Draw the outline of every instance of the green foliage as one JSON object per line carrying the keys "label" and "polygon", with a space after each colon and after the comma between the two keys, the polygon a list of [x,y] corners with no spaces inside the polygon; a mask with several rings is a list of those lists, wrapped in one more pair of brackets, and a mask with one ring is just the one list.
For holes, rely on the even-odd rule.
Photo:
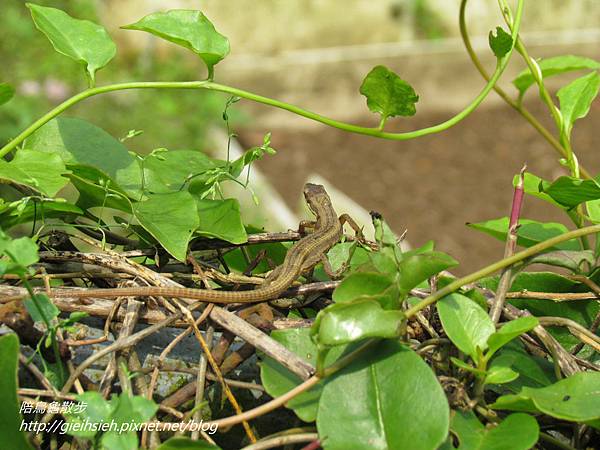
{"label": "green foliage", "polygon": [[[536,62],[541,72],[543,79],[568,72],[589,69],[600,69],[600,63],[592,59],[573,55],[564,55],[555,57],[545,58]],[[522,71],[513,81],[514,86],[518,89],[521,97],[523,96],[529,87],[535,83],[535,79],[528,68]]]}
{"label": "green foliage", "polygon": [[360,93],[366,97],[369,110],[380,114],[383,124],[389,117],[400,116],[413,116],[416,112],[415,103],[419,100],[413,88],[396,74],[383,66],[377,66],[368,73],[360,87]]}
{"label": "green foliage", "polygon": [[589,423],[596,428],[600,422],[594,423],[600,420],[600,373],[594,372],[580,372],[548,386],[539,388],[524,387],[519,394],[502,396],[491,406],[496,409],[507,410],[522,410],[527,409],[534,412],[540,412],[559,419],[568,421]]}
{"label": "green foliage", "polygon": [[538,440],[539,427],[535,419],[529,415],[518,413],[509,415],[497,426],[493,428],[485,428],[472,411],[452,411],[451,417],[450,428],[457,437],[459,442],[458,450],[494,450],[500,448],[506,450],[526,450],[532,448]]}
{"label": "green foliage", "polygon": [[19,339],[14,335],[5,335],[0,337],[0,394],[3,404],[0,410],[0,434],[4,446],[17,450],[29,450],[33,448],[28,442],[24,433],[20,431],[22,418],[20,412],[19,402],[17,396],[17,375],[19,348]]}
{"label": "green foliage", "polygon": [[203,441],[194,440],[184,437],[174,437],[161,444],[156,450],[220,450],[220,448],[207,442]]}
{"label": "green foliage", "polygon": [[432,371],[417,354],[391,339],[380,344],[367,355],[351,364],[332,377],[324,387],[319,404],[317,419],[317,427],[320,435],[328,437],[322,444],[326,450],[396,449],[404,448],[423,449],[435,449],[446,439],[449,423],[449,407],[443,391]]}
{"label": "green foliage", "polygon": [[579,119],[585,117],[588,113],[592,102],[597,95],[600,87],[600,75],[595,71],[587,75],[577,79],[562,88],[558,91],[557,96],[560,102],[560,110],[562,115],[563,127],[563,132],[568,136],[570,136],[574,122]]}
{"label": "green foliage", "polygon": [[70,173],[65,167],[60,157],[56,154],[39,152],[32,150],[21,150],[16,154],[14,159],[10,162],[0,161],[0,179],[6,180],[30,187],[43,194],[51,197],[56,195],[60,189],[64,187],[69,181],[65,176]]}
{"label": "green foliage", "polygon": [[122,27],[125,29],[145,31],[193,51],[204,61],[208,69],[209,79],[213,78],[213,67],[229,53],[229,42],[227,38],[216,31],[213,25],[202,12],[193,10],[173,10],[166,12],[158,12],[146,16],[136,23]]}
{"label": "green foliage", "polygon": [[7,83],[2,82],[4,83],[0,83],[0,105],[6,103],[11,100],[14,95],[15,91],[13,87]]}
{"label": "green foliage", "polygon": [[[534,357],[518,337],[539,332],[540,316],[564,317],[590,330],[600,308],[596,301],[555,302],[549,299],[509,298],[509,304],[530,314],[496,325],[486,310],[491,294],[481,289],[498,290],[499,278],[488,276],[514,265],[509,292],[579,292],[589,289],[567,275],[578,274],[598,283],[600,244],[593,249],[584,232],[598,232],[599,227],[570,232],[565,225],[518,218],[517,244],[527,249],[458,280],[443,272],[459,262],[434,248],[433,242],[403,253],[394,234],[381,217],[373,214],[377,248],[360,240],[338,244],[329,253],[333,268],[345,268],[346,276],[332,294],[333,303],[318,310],[303,308],[290,312],[289,317],[315,317],[312,327],[272,331],[272,338],[316,368],[319,383],[285,403],[303,422],[315,422],[324,449],[453,449],[525,449],[537,445],[539,425],[529,413],[545,415],[543,426],[569,440],[566,429],[550,419],[566,420],[600,429],[599,376],[591,371],[560,379],[551,349]],[[116,238],[112,250],[155,249],[156,257],[138,263],[161,265],[166,254],[184,262],[194,238],[221,239],[239,247],[256,228],[244,224],[238,200],[223,196],[222,184],[230,181],[247,189],[250,166],[259,159],[274,154],[270,133],[236,160],[222,161],[202,153],[192,139],[181,146],[150,140],[144,153],[137,122],[121,127],[127,104],[120,105],[118,114],[96,120],[93,108],[77,112],[99,123],[118,122],[109,132],[81,118],[58,117],[66,109],[91,96],[127,89],[185,89],[221,91],[229,96],[220,112],[230,134],[229,121],[234,103],[243,98],[274,106],[349,132],[402,140],[442,131],[461,121],[476,108],[495,85],[513,51],[519,31],[523,0],[518,1],[516,15],[501,1],[502,12],[511,35],[499,27],[488,38],[498,62],[484,89],[468,107],[444,123],[407,133],[383,132],[389,117],[415,115],[418,98],[413,88],[388,68],[376,65],[359,86],[370,110],[381,116],[379,129],[339,122],[282,102],[213,82],[214,66],[229,54],[229,42],[200,11],[178,10],[154,13],[125,28],[144,31],[193,51],[208,67],[208,80],[121,83],[94,88],[95,73],[113,59],[117,49],[103,27],[89,21],[75,19],[58,9],[28,3],[36,27],[44,33],[58,52],[84,65],[90,87],[36,120],[18,111],[25,100],[19,96],[3,111],[11,111],[22,132],[5,132],[14,137],[0,151],[0,179],[9,195],[0,200],[0,226],[17,234],[30,224],[33,238],[12,238],[0,231],[0,275],[16,275],[29,294],[23,304],[43,336],[34,350],[49,381],[61,389],[68,375],[62,361],[57,337],[61,330],[71,332],[85,314],[76,312],[65,318],[47,295],[35,292],[30,278],[39,260],[37,242],[52,248],[46,233],[50,227],[87,231],[104,245]],[[523,114],[520,101],[529,87],[535,83],[560,132],[552,142],[570,173],[551,182],[529,174],[515,178],[516,190],[539,198],[568,215],[577,228],[600,220],[600,185],[581,168],[570,142],[574,123],[587,115],[600,87],[599,62],[571,55],[532,61],[521,42],[516,42],[516,48],[530,66],[513,81],[520,93],[513,105]],[[108,399],[91,390],[76,397],[87,404],[86,412],[65,414],[70,423],[115,421],[119,425],[144,423],[154,417],[158,408],[153,401],[131,394],[122,382],[123,392]],[[11,448],[28,448],[24,435],[17,433],[16,360],[18,346],[14,335],[0,338],[3,398],[9,399],[5,414]],[[284,259],[289,244],[271,243],[208,255],[203,263],[219,263],[226,272],[245,273],[253,258],[267,250],[267,262],[257,262],[252,271],[262,274]],[[276,398],[299,386],[303,381],[273,358],[263,356],[260,377],[268,394]],[[99,448],[138,449],[136,432],[71,430],[71,434]],[[197,134],[196,99],[162,97],[159,103],[175,124],[188,124],[190,134]],[[480,413],[452,411],[439,380],[457,382],[461,393]],[[558,90],[559,109],[543,83],[547,77],[578,70],[593,71]],[[509,221],[507,217],[470,225],[501,240],[508,239]],[[580,342],[569,321],[568,327],[545,327],[567,351]],[[178,436],[163,443],[161,449],[219,448]],[[533,262],[566,269],[568,274],[524,271]],[[12,99],[17,80],[0,83],[0,105]],[[490,403],[498,410],[520,411],[494,420],[484,412]],[[588,365],[599,361],[587,345],[576,355]],[[180,79],[178,71],[165,73],[154,67],[158,79]],[[42,357],[44,347],[51,347],[57,362],[54,366]],[[189,101],[194,110],[186,115],[179,107]],[[524,115],[547,138],[543,125]],[[316,268],[315,280],[325,279],[322,268]]]}
{"label": "green foliage", "polygon": [[504,57],[509,51],[512,47],[513,43],[511,35],[509,34],[500,27],[497,27],[495,36],[492,30],[489,35],[489,44],[495,56],[499,59]]}
{"label": "green foliage", "polygon": [[437,303],[437,309],[445,331],[454,344],[464,353],[470,356],[475,360],[483,349],[487,349],[487,340],[494,332],[494,326],[489,317],[487,312],[470,299],[460,294],[451,294]]}
{"label": "green foliage", "polygon": [[[73,410],[65,414],[68,422],[72,424],[67,433],[85,440],[93,440],[100,443],[104,448],[115,448],[121,450],[136,450],[138,446],[137,433],[133,431],[132,425],[144,423],[152,417],[159,407],[152,401],[140,396],[129,396],[126,392],[118,396],[113,395],[110,400],[105,400],[99,392],[89,391],[82,394],[77,395],[77,401],[86,404],[86,408],[80,412]],[[115,422],[118,431],[112,430],[104,431],[82,426],[86,422],[94,424],[110,423]]]}
{"label": "green foliage", "polygon": [[319,312],[312,329],[313,339],[321,346],[335,346],[354,342],[369,338],[393,338],[399,336],[405,317],[401,311],[395,310],[384,310],[378,301],[370,299],[359,299],[351,302],[331,305]]}
{"label": "green foliage", "polygon": [[584,180],[572,177],[562,176],[547,186],[543,186],[543,192],[547,194],[554,200],[561,205],[570,209],[580,204],[592,200],[600,199],[600,185],[594,180]]}
{"label": "green foliage", "polygon": [[[270,357],[264,357],[260,365],[261,373],[261,381],[266,390],[271,396],[276,397],[284,394],[298,385],[302,380]],[[288,349],[311,364],[316,364],[319,351],[317,346],[310,337],[310,328],[299,328],[295,329],[279,330],[271,332],[271,337],[283,345]],[[311,422],[316,420],[319,401],[323,387],[327,380],[323,380],[314,387],[291,400],[286,406],[294,411],[298,417],[306,422]],[[339,346],[331,349],[327,354],[323,363],[328,366],[337,360],[346,349],[346,346]]]}
{"label": "green foliage", "polygon": [[56,51],[70,58],[84,66],[91,85],[95,85],[95,72],[109,63],[116,54],[116,46],[104,28],[90,21],[74,19],[64,12],[58,9],[40,6],[32,3],[27,3],[36,27],[46,35]]}
{"label": "green foliage", "polygon": [[[562,223],[549,222],[545,223],[528,219],[519,219],[520,226],[517,231],[517,243],[521,246],[528,247],[565,233],[569,230]],[[509,217],[504,217],[499,219],[490,220],[478,223],[469,223],[468,226],[476,230],[481,231],[502,241],[506,240],[509,223]],[[569,250],[581,250],[580,244],[576,240],[571,240],[566,242],[562,242],[550,248],[552,249]]]}
{"label": "green foliage", "polygon": [[198,214],[195,200],[189,192],[183,191],[175,193],[151,195],[147,200],[135,204],[133,212],[140,224],[157,239],[169,253],[179,260],[185,260],[189,240],[199,224]]}

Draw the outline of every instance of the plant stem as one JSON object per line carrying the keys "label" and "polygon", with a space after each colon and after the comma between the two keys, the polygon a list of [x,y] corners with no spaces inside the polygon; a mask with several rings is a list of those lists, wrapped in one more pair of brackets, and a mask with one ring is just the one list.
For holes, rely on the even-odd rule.
{"label": "plant stem", "polygon": [[[500,87],[495,84],[494,90],[505,102],[515,110],[537,130],[540,134],[555,150],[561,157],[568,158],[568,152],[559,141],[532,115],[530,111],[519,102],[515,101]],[[467,52],[472,62],[485,80],[488,81],[490,77],[477,56],[471,44],[466,24],[465,15],[467,0],[462,0],[460,5],[459,22],[460,33]],[[588,179],[592,178],[588,171],[579,166],[581,176]]]}
{"label": "plant stem", "polygon": [[497,271],[514,264],[563,242],[591,234],[600,232],[600,225],[593,225],[568,232],[539,243],[509,257],[498,261],[466,276],[455,280],[426,298],[406,311],[405,315],[409,318],[413,316],[419,311],[432,304],[463,286],[476,281]]}
{"label": "plant stem", "polygon": [[208,81],[170,82],[126,82],[91,88],[77,94],[56,107],[37,120],[2,148],[0,150],[0,157],[4,156],[14,149],[29,136],[42,126],[72,106],[90,97],[110,92],[132,89],[204,89],[222,92],[260,103],[279,108],[338,129],[354,133],[393,140],[406,140],[441,132],[455,125],[461,121],[476,109],[494,87],[507,65],[513,50],[517,38],[521,20],[524,0],[519,0],[512,33],[513,45],[506,55],[498,61],[494,72],[483,89],[472,102],[460,112],[442,123],[429,127],[409,132],[401,133],[384,132],[378,128],[364,127],[335,120],[290,104],[232,87]]}

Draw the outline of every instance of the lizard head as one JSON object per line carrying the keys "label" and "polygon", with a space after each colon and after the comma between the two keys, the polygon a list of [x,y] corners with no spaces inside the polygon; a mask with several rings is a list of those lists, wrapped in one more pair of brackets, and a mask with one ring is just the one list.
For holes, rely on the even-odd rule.
{"label": "lizard head", "polygon": [[322,185],[319,185],[310,183],[306,183],[304,187],[304,196],[307,203],[311,210],[316,214],[319,210],[325,207],[330,207],[331,203],[330,199],[327,193]]}

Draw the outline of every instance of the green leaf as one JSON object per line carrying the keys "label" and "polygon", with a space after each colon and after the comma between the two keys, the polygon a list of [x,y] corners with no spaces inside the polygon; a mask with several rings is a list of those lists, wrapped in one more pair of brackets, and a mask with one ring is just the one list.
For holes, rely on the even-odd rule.
{"label": "green leaf", "polygon": [[[522,219],[519,220],[520,226],[517,232],[518,237],[517,241],[518,245],[525,247],[530,247],[538,243],[565,233],[569,231],[563,224],[551,222],[542,223],[534,220]],[[509,221],[508,217],[501,218],[478,223],[469,223],[468,226],[476,230],[481,231],[502,241],[506,240]],[[568,250],[581,250],[580,243],[576,240],[559,243],[551,249]]]}
{"label": "green leaf", "polygon": [[108,431],[103,433],[100,439],[101,444],[103,449],[120,450],[138,450],[138,440],[136,434],[133,432],[126,432]]}
{"label": "green leaf", "polygon": [[68,428],[67,433],[73,436],[90,439],[95,436],[97,431],[83,426],[86,421],[90,423],[104,423],[109,422],[112,410],[110,403],[103,398],[101,394],[95,391],[88,391],[76,396],[77,401],[86,405],[84,410],[77,412],[73,410],[65,414],[67,421],[72,424],[82,424],[78,426],[72,426]]}
{"label": "green leaf", "polygon": [[563,129],[568,137],[571,133],[572,127],[575,121],[586,116],[588,113],[592,102],[598,93],[600,86],[600,77],[596,71],[577,79],[560,89],[557,94],[560,104],[560,109],[562,116]]}
{"label": "green leaf", "polygon": [[209,72],[209,79],[212,79],[213,67],[229,53],[230,48],[228,39],[216,31],[213,25],[202,12],[194,10],[172,10],[165,12],[157,12],[146,16],[136,23],[121,27],[125,29],[145,31],[190,50],[197,54],[205,63]]}
{"label": "green leaf", "polygon": [[530,401],[540,411],[554,418],[576,422],[586,422],[600,419],[600,372],[580,372],[559,381],[547,387],[535,388],[524,387],[518,396],[502,396],[491,406],[496,409],[511,409],[519,406],[515,399],[523,402]]}
{"label": "green leaf", "polygon": [[77,205],[84,210],[94,207],[100,207],[117,209],[128,213],[132,213],[132,204],[128,199],[127,193],[112,178],[102,171],[91,166],[74,164],[68,165],[72,172],[70,176],[71,182],[79,192],[79,197],[77,200]]}
{"label": "green leaf", "polygon": [[4,253],[16,264],[24,268],[36,263],[39,259],[37,246],[33,240],[27,237],[23,237],[15,239],[12,239],[0,230],[0,254]]}
{"label": "green leaf", "polygon": [[244,154],[230,164],[230,172],[232,176],[236,178],[240,176],[244,168],[245,167],[262,158],[266,154],[275,155],[277,151],[270,146],[271,141],[271,133],[267,133],[263,139],[263,145],[253,147],[243,153]]}
{"label": "green leaf", "polygon": [[49,322],[60,314],[60,311],[45,294],[35,294],[33,298],[28,298],[23,302],[26,308],[33,321],[43,323]]}
{"label": "green leaf", "polygon": [[[542,191],[544,186],[548,186],[550,183],[543,179],[532,174],[528,172],[524,174],[523,184],[523,188],[524,192],[530,195],[534,196],[550,203],[558,207],[563,208],[560,204],[555,201],[547,194]],[[520,175],[518,174],[513,177],[513,186],[517,186],[520,181]]]}
{"label": "green leaf", "polygon": [[453,293],[438,301],[437,306],[438,312],[444,329],[450,340],[464,353],[477,361],[477,348],[484,350],[487,348],[487,340],[494,333],[495,329],[494,325],[487,313],[472,300],[458,293]]}
{"label": "green leaf", "polygon": [[23,198],[4,211],[0,215],[0,228],[7,229],[19,224],[31,222],[35,220],[40,221],[59,218],[65,221],[69,221],[75,217],[84,215],[84,211],[76,206],[66,202],[62,199],[49,199]]}
{"label": "green leaf", "polygon": [[[303,381],[296,375],[271,358],[265,357],[260,365],[261,375],[261,381],[268,394],[275,398],[284,394],[297,386]],[[312,365],[316,365],[318,349],[310,336],[310,328],[296,328],[294,329],[276,330],[271,333],[271,337]],[[299,418],[306,422],[312,422],[316,419],[319,400],[325,380],[323,380],[313,388],[299,395],[285,405],[294,411]],[[345,350],[345,346],[331,348],[325,358],[325,366],[330,365],[338,359]]]}
{"label": "green leaf", "polygon": [[493,30],[489,32],[489,36],[488,38],[490,47],[492,50],[495,56],[499,59],[503,58],[511,49],[513,44],[511,35],[509,34],[500,27],[496,27],[496,35],[494,35]]}
{"label": "green leaf", "polygon": [[[588,69],[600,69],[600,63],[592,59],[571,55],[560,56],[542,59],[537,62],[542,74],[543,79],[556,75],[573,71]],[[513,83],[520,93],[520,96],[523,96],[527,89],[535,83],[535,79],[528,68],[522,71],[513,81]]]}
{"label": "green leaf", "polygon": [[64,117],[51,120],[26,139],[23,148],[60,155],[66,165],[77,164],[91,166],[102,171],[119,183],[120,174],[125,172],[132,164],[137,163],[123,144],[102,129],[81,119]]}
{"label": "green leaf", "polygon": [[417,354],[395,341],[383,341],[362,357],[332,376],[324,387],[319,404],[317,426],[324,450],[361,450],[365,449],[380,450],[410,449],[417,450],[436,449],[447,437],[449,421],[449,409],[446,397],[433,372]]}
{"label": "green leaf", "polygon": [[489,369],[484,382],[486,384],[503,384],[508,383],[513,381],[519,377],[519,373],[518,373],[507,367],[494,366]]}
{"label": "green leaf", "polygon": [[40,6],[32,3],[27,3],[36,27],[45,34],[52,44],[56,51],[85,66],[87,74],[93,85],[95,78],[95,72],[105,66],[116,55],[116,46],[106,31],[104,27],[89,21],[76,19],[58,9]]}
{"label": "green leaf", "polygon": [[11,100],[14,95],[15,91],[13,87],[7,83],[2,82],[4,83],[0,83],[0,105],[6,103]]}
{"label": "green leaf", "polygon": [[217,167],[215,161],[200,151],[186,150],[178,150],[174,151],[168,151],[154,152],[143,161],[145,188],[149,191],[155,193],[166,193],[179,191],[190,182],[203,184],[207,182],[208,176],[207,172]]}
{"label": "green leaf", "polygon": [[600,198],[599,200],[595,200],[589,201],[586,204],[586,208],[588,215],[590,219],[593,223],[600,223]]}
{"label": "green leaf", "polygon": [[[578,283],[557,273],[551,272],[520,272],[515,278],[510,288],[510,292],[516,292],[524,290],[547,292],[573,292]],[[479,284],[486,289],[497,290],[499,277],[495,276],[482,279]]]}
{"label": "green leaf", "polygon": [[423,253],[415,254],[403,257],[399,264],[400,276],[400,288],[402,293],[405,294],[434,275],[445,269],[458,265],[458,261],[444,253],[436,251],[431,251]]}
{"label": "green leaf", "polygon": [[158,409],[158,406],[151,400],[141,396],[130,396],[124,392],[122,395],[112,397],[110,402],[112,407],[112,411],[111,418],[119,424],[135,422],[136,423],[143,423],[151,419]]}
{"label": "green leaf", "polygon": [[201,440],[193,440],[189,438],[185,437],[174,437],[169,439],[160,445],[156,450],[220,450],[220,448],[205,441]]}
{"label": "green leaf", "polygon": [[245,243],[247,240],[247,235],[241,219],[239,203],[237,199],[215,200],[194,198],[196,199],[198,215],[199,219],[197,229],[198,234],[205,236],[219,238],[235,244]]}
{"label": "green leaf", "polygon": [[518,378],[504,387],[515,393],[520,391],[522,387],[527,386],[536,388],[546,386],[556,381],[553,364],[544,358],[531,355],[524,350],[523,345],[516,341],[514,341],[501,348],[496,354],[490,365],[490,370],[499,367],[504,367],[512,369],[519,374]]}
{"label": "green leaf", "polygon": [[369,110],[380,114],[384,122],[388,117],[400,116],[413,116],[416,112],[415,104],[419,98],[411,86],[396,74],[383,66],[375,66],[367,75],[363,81],[359,92],[366,97]]}
{"label": "green leaf", "polygon": [[175,193],[150,195],[148,200],[134,204],[133,211],[135,216],[140,223],[172,256],[181,261],[186,259],[188,244],[194,231],[199,226],[199,222],[196,201],[187,190]]}
{"label": "green leaf", "polygon": [[333,346],[351,343],[370,337],[391,338],[399,336],[405,317],[401,311],[395,310],[384,310],[379,302],[369,299],[361,299],[346,303],[336,303],[320,311],[312,327],[311,333],[321,346]]}
{"label": "green leaf", "polygon": [[12,449],[25,450],[30,450],[33,448],[29,443],[24,432],[20,431],[22,420],[19,403],[17,395],[18,381],[17,377],[19,346],[19,342],[17,336],[11,333],[0,337],[0,396],[3,404],[0,410],[0,433],[4,447]]}
{"label": "green leaf", "polygon": [[562,176],[543,189],[543,192],[550,196],[554,200],[561,205],[569,209],[573,208],[581,203],[591,200],[600,199],[600,185],[594,180],[584,180],[568,176]]}
{"label": "green leaf", "polygon": [[358,298],[367,297],[375,298],[384,294],[385,291],[393,285],[394,281],[392,277],[388,275],[375,272],[354,272],[343,280],[333,293],[332,299],[337,303],[341,303],[350,302]]}
{"label": "green leaf", "polygon": [[452,411],[450,426],[452,433],[456,435],[459,441],[458,450],[527,450],[533,448],[538,439],[539,433],[539,427],[535,419],[529,415],[518,413],[507,416],[497,427],[487,428],[482,425],[472,411]]}
{"label": "green leaf", "polygon": [[544,264],[553,266],[566,268],[575,273],[580,273],[585,267],[585,263],[588,263],[592,266],[595,260],[593,251],[589,250],[574,251],[562,250],[539,254],[528,261],[529,264]]}
{"label": "green leaf", "polygon": [[[361,247],[357,247],[355,242],[344,242],[336,245],[327,253],[327,257],[334,271],[341,268],[343,264],[348,262],[350,256],[352,256],[349,263],[348,268],[351,271],[356,268],[369,261],[370,256],[374,254],[374,253],[368,251]],[[354,249],[352,255],[351,254],[352,249]]]}
{"label": "green leaf", "polygon": [[539,320],[535,317],[531,316],[526,316],[524,317],[520,317],[505,324],[497,331],[490,335],[487,341],[488,351],[485,356],[489,358],[498,350],[509,342],[520,335],[529,331],[539,324]]}
{"label": "green leaf", "polygon": [[58,155],[23,149],[16,152],[13,160],[9,162],[0,159],[0,179],[8,180],[31,187],[45,195],[52,197],[56,195],[58,191],[68,183],[69,179],[62,175],[70,173],[65,167],[64,163]]}

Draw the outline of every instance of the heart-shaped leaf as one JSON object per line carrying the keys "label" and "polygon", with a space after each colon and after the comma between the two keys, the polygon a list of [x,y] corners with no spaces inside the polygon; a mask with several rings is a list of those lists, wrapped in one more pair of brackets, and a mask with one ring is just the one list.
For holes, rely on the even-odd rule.
{"label": "heart-shaped leaf", "polygon": [[56,51],[84,65],[89,79],[93,86],[95,79],[95,72],[105,66],[115,56],[116,46],[106,31],[103,27],[90,21],[75,19],[59,9],[41,6],[31,3],[27,3],[36,27],[45,34],[52,44]]}
{"label": "heart-shaped leaf", "polygon": [[64,176],[70,173],[66,168],[59,155],[24,149],[22,149],[16,152],[14,159],[10,163],[0,158],[0,179],[8,180],[31,187],[44,194],[51,197],[55,196],[70,180]]}
{"label": "heart-shaped leaf", "polygon": [[489,33],[489,44],[495,56],[499,59],[504,57],[511,49],[513,44],[511,35],[505,31],[500,27],[497,27],[495,36],[492,30]]}
{"label": "heart-shaped leaf", "polygon": [[194,197],[187,190],[175,193],[150,195],[148,200],[134,204],[133,211],[135,216],[140,223],[172,256],[181,261],[185,261],[188,246],[191,236],[199,225],[198,213]]}
{"label": "heart-shaped leaf", "polygon": [[419,98],[412,87],[405,81],[401,79],[398,75],[383,66],[375,66],[367,75],[363,81],[359,92],[366,97],[369,110],[380,114],[384,122],[388,117],[400,116],[413,116],[416,112],[415,104]]}
{"label": "heart-shaped leaf", "polygon": [[239,203],[237,199],[214,200],[206,199],[199,199],[196,197],[197,208],[199,219],[197,230],[200,235],[219,238],[235,244],[240,244],[247,241],[247,235],[241,219]]}
{"label": "heart-shaped leaf", "polygon": [[146,16],[136,23],[121,27],[125,29],[145,31],[188,49],[197,54],[204,62],[209,70],[209,80],[213,78],[213,67],[226,56],[230,50],[228,39],[216,31],[212,23],[202,12],[194,10],[171,10],[166,12],[157,12]]}

